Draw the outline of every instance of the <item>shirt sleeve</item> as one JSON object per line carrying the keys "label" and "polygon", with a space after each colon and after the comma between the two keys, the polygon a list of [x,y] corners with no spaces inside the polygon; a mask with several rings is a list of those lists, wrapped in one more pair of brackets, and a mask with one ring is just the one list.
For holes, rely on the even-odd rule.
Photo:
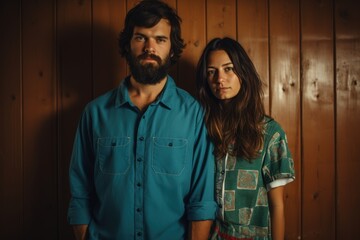
{"label": "shirt sleeve", "polygon": [[213,153],[213,145],[210,140],[203,120],[200,120],[195,129],[197,138],[194,146],[193,163],[194,161],[193,168],[191,192],[187,206],[187,218],[189,221],[206,220],[211,220],[215,219],[216,206],[215,197],[215,189],[214,185],[215,179],[215,161]]}
{"label": "shirt sleeve", "polygon": [[79,123],[75,136],[69,171],[69,176],[71,197],[68,212],[68,221],[70,225],[79,224],[88,224],[91,220],[91,197],[93,193],[93,164],[94,158],[93,153],[90,121],[88,115],[84,112]]}
{"label": "shirt sleeve", "polygon": [[266,185],[267,192],[268,191],[269,191],[274,188],[282,186],[284,186],[289,183],[295,180],[293,179],[295,178],[285,178],[281,179],[278,179],[273,181]]}
{"label": "shirt sleeve", "polygon": [[268,142],[269,140],[264,158],[263,172],[264,176],[264,180],[268,190],[277,186],[281,186],[293,181],[295,178],[294,162],[288,146],[287,138],[285,133],[279,125],[275,123],[275,126],[269,128],[268,133]]}

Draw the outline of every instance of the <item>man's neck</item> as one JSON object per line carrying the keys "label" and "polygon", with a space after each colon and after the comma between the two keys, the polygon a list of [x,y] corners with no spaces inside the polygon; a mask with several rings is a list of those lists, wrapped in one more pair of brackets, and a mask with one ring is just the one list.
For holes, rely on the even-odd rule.
{"label": "man's neck", "polygon": [[159,95],[163,89],[166,83],[167,79],[167,77],[166,77],[156,84],[144,84],[137,82],[131,75],[130,82],[128,89],[130,98],[133,104],[138,107],[139,110],[142,111],[146,109],[152,102],[154,102]]}

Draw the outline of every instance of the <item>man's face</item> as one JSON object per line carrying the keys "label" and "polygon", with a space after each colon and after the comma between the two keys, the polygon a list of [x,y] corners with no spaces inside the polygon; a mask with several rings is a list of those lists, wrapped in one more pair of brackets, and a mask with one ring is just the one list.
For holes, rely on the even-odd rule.
{"label": "man's face", "polygon": [[167,75],[170,64],[170,54],[171,44],[170,35],[171,27],[168,21],[162,18],[154,27],[148,28],[136,26],[134,28],[133,35],[130,42],[131,56],[129,60],[129,64],[132,75],[137,82],[145,84],[155,84],[161,82]]}

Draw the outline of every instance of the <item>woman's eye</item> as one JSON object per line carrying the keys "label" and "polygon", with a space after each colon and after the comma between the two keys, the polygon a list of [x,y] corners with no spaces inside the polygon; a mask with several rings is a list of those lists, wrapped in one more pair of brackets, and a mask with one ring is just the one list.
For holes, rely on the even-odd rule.
{"label": "woman's eye", "polygon": [[215,71],[213,70],[208,70],[207,73],[208,76],[211,76],[215,74]]}
{"label": "woman's eye", "polygon": [[224,69],[226,73],[227,72],[233,71],[233,67],[227,67]]}

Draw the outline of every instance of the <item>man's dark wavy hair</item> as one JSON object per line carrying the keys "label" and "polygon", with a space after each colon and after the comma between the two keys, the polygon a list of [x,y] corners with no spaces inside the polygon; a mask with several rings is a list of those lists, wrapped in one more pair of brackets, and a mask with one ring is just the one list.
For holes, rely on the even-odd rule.
{"label": "man's dark wavy hair", "polygon": [[175,64],[180,57],[183,50],[185,46],[183,39],[181,37],[181,29],[180,25],[182,20],[181,19],[172,8],[165,3],[161,1],[155,0],[144,0],[140,2],[126,14],[124,29],[120,33],[118,42],[119,46],[119,51],[122,57],[125,57],[128,62],[131,58],[130,45],[130,41],[132,37],[134,28],[136,26],[150,28],[154,26],[162,19],[168,20],[171,26],[171,31],[170,35],[171,45],[170,57],[171,64]]}

